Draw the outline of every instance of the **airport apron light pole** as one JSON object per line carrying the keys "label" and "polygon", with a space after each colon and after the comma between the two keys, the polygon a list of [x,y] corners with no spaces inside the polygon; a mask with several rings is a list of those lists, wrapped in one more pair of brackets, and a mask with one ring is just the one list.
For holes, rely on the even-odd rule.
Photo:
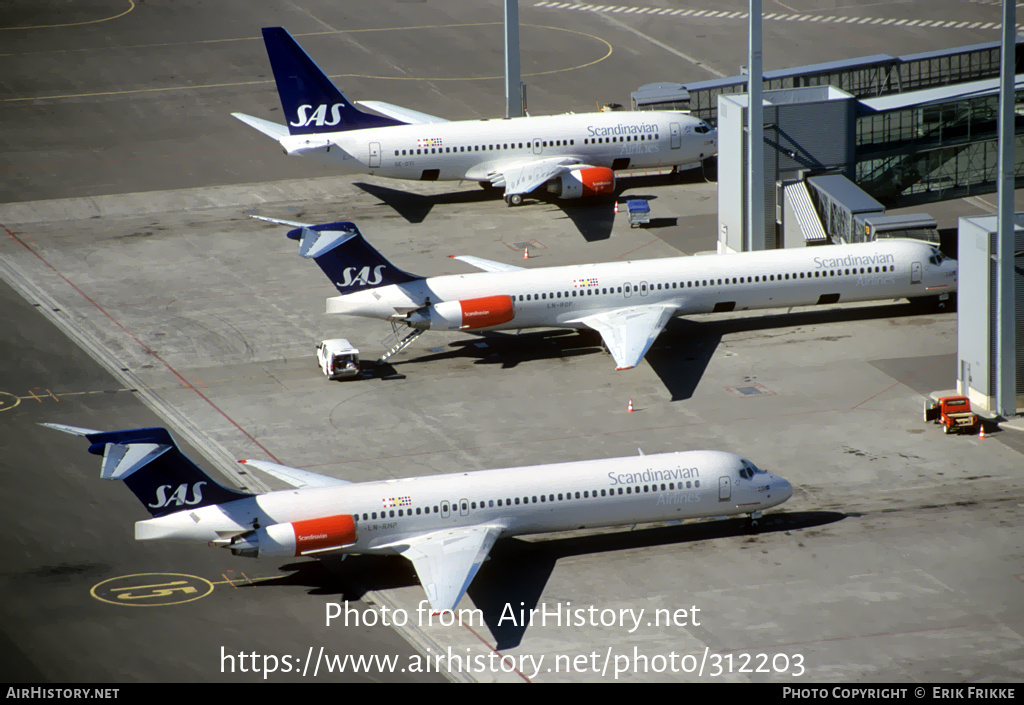
{"label": "airport apron light pole", "polygon": [[1015,128],[1015,56],[1016,38],[1015,5],[1013,0],[1002,0],[1001,63],[999,109],[999,165],[996,264],[996,319],[995,323],[996,351],[996,413],[1006,418],[1016,414],[1015,330],[1014,274],[1015,218],[1014,210],[1015,164],[1014,144]]}
{"label": "airport apron light pole", "polygon": [[518,0],[504,0],[505,79],[506,118],[519,117],[524,116],[524,94],[525,88],[521,82],[518,7]]}
{"label": "airport apron light pole", "polygon": [[748,59],[747,64],[748,84],[747,137],[747,196],[746,200],[747,216],[747,251],[765,250],[764,185],[763,112],[762,97],[762,49],[761,26],[762,0],[749,0],[748,27]]}

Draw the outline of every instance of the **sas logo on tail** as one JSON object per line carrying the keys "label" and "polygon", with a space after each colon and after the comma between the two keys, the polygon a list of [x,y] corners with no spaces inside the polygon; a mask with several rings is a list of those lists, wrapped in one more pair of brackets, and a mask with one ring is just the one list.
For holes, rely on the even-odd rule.
{"label": "sas logo on tail", "polygon": [[362,268],[357,271],[357,267],[348,267],[343,270],[343,281],[336,284],[340,287],[349,287],[354,285],[369,286],[376,286],[382,282],[382,271],[386,265],[379,265],[372,268],[368,266]]}
{"label": "sas logo on tail", "polygon": [[204,480],[191,485],[192,499],[188,500],[188,495],[190,487],[188,483],[182,483],[168,496],[167,492],[172,488],[172,485],[162,485],[157,488],[156,493],[156,503],[147,505],[151,508],[156,509],[161,509],[169,506],[173,503],[176,506],[192,506],[198,504],[202,501],[202,495],[201,486],[207,483]]}
{"label": "sas logo on tail", "polygon": [[309,111],[313,110],[313,106],[308,104],[298,106],[298,118],[296,122],[290,122],[289,125],[295,127],[306,127],[312,125],[319,127],[328,126],[335,126],[341,123],[341,109],[347,107],[342,103],[336,103],[331,106],[331,120],[327,121],[327,111],[328,107],[325,103],[320,105],[309,115]]}

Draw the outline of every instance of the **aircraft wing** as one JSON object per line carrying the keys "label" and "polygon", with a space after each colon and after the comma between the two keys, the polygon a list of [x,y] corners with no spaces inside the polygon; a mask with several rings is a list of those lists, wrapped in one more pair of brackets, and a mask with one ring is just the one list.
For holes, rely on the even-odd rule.
{"label": "aircraft wing", "polygon": [[399,552],[412,562],[434,612],[455,609],[503,529],[496,525],[475,525],[441,530],[421,535],[403,542],[404,546]]}
{"label": "aircraft wing", "polygon": [[465,262],[486,272],[509,272],[521,270],[525,268],[517,266],[466,255],[450,255],[451,258]]}
{"label": "aircraft wing", "polygon": [[337,486],[351,483],[347,481],[313,472],[290,467],[267,461],[255,460],[241,460],[240,462],[260,470],[295,488],[308,488]]}
{"label": "aircraft wing", "polygon": [[577,160],[570,158],[559,157],[550,159],[543,159],[516,164],[503,169],[490,179],[495,186],[504,186],[506,196],[514,194],[527,194],[542,185],[547,181],[572,169],[586,167]]}
{"label": "aircraft wing", "polygon": [[675,306],[640,306],[618,309],[583,318],[579,321],[599,332],[615,361],[617,370],[628,369],[638,365],[675,311]]}
{"label": "aircraft wing", "polygon": [[408,124],[430,124],[448,122],[446,119],[424,113],[388,103],[379,101],[356,101],[358,104],[369,108],[384,115]]}

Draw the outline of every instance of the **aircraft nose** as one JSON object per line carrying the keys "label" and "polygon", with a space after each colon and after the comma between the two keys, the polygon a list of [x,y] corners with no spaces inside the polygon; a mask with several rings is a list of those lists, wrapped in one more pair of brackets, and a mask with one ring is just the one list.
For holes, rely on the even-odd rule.
{"label": "aircraft nose", "polygon": [[779,499],[778,503],[781,504],[791,498],[793,494],[793,487],[788,481],[780,477],[776,476],[772,485],[772,493],[774,497],[778,497]]}

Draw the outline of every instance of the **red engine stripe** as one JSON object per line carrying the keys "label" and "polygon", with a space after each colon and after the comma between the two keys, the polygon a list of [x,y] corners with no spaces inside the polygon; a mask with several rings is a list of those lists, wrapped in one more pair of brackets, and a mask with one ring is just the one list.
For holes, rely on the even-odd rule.
{"label": "red engine stripe", "polygon": [[291,524],[295,535],[296,557],[309,551],[351,544],[356,541],[355,521],[352,515],[337,515],[307,520],[296,521]]}
{"label": "red engine stripe", "polygon": [[507,295],[500,295],[459,301],[462,312],[462,329],[474,329],[488,327],[502,324],[512,320],[514,316],[513,306],[511,297]]}
{"label": "red engine stripe", "polygon": [[580,170],[579,174],[583,187],[583,196],[591,196],[613,194],[615,189],[615,181],[614,172],[610,169],[603,167],[594,167]]}

